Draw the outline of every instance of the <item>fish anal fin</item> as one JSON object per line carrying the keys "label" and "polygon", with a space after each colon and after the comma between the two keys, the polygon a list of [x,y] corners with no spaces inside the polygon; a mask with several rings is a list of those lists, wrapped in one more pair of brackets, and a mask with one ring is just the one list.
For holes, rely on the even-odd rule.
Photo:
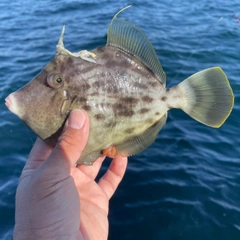
{"label": "fish anal fin", "polygon": [[155,123],[150,127],[143,133],[142,134],[131,138],[127,140],[122,143],[115,146],[117,154],[117,155],[124,156],[129,156],[137,154],[141,152],[151,145],[155,140],[159,132],[165,124],[166,122],[167,114],[165,114],[160,120]]}
{"label": "fish anal fin", "polygon": [[98,150],[86,155],[83,154],[77,162],[77,164],[82,164],[90,166],[102,155],[104,155],[110,158],[114,158],[118,156],[126,157],[137,154],[144,150],[152,144],[155,140],[161,128],[166,124],[167,112],[162,118],[151,126],[142,134],[131,138],[127,140],[120,144],[114,145],[114,144],[102,150],[103,151]]}

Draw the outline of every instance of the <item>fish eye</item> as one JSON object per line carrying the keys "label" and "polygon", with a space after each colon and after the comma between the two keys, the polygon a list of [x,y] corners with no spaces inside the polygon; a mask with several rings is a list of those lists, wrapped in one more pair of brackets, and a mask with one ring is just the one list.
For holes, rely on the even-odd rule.
{"label": "fish eye", "polygon": [[57,76],[57,77],[54,78],[54,84],[56,85],[61,84],[63,80],[62,79],[62,78]]}
{"label": "fish eye", "polygon": [[47,78],[47,82],[50,87],[54,88],[58,88],[62,86],[64,82],[63,76],[62,78],[59,74],[51,73],[53,74],[49,74]]}

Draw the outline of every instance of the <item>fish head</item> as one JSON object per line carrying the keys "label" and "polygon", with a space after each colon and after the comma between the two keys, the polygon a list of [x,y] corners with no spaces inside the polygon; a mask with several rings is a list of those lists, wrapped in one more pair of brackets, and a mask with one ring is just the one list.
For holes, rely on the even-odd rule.
{"label": "fish head", "polygon": [[[5,99],[6,105],[10,111],[18,116],[22,120],[42,139],[51,146],[55,145],[70,111],[75,108],[74,105],[74,100],[78,92],[76,85],[79,84],[79,75],[75,68],[83,63],[82,57],[82,53],[78,54],[74,54],[64,48],[63,37],[65,29],[65,26],[64,26],[56,48],[56,53],[55,58],[52,59],[39,74],[28,83],[17,91],[12,93]],[[92,55],[89,58],[92,63]],[[83,55],[85,56],[85,51]]]}
{"label": "fish head", "polygon": [[28,83],[17,91],[10,94],[6,99],[6,105],[10,111],[17,115],[21,119],[42,139],[49,143],[49,144],[54,146],[69,112],[70,102],[68,92],[67,74],[64,72],[63,67],[66,62],[66,56],[62,55],[57,55],[53,60],[49,62],[45,68],[34,78]]}

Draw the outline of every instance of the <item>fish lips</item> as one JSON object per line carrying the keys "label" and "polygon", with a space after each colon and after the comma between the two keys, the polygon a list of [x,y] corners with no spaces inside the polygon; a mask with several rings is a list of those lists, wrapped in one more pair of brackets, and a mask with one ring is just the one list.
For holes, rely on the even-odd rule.
{"label": "fish lips", "polygon": [[14,92],[9,95],[9,96],[5,98],[5,104],[6,106],[9,110],[20,118],[22,119],[22,118],[24,114],[22,110],[21,112],[21,108],[19,106],[16,95],[18,94],[15,92]]}

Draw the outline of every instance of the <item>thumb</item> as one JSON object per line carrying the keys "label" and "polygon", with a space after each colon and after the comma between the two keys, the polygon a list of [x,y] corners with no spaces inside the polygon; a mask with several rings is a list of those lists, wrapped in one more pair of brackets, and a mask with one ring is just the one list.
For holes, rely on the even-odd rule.
{"label": "thumb", "polygon": [[69,168],[75,166],[75,165],[87,143],[89,130],[89,119],[87,113],[82,110],[74,109],[70,114],[65,124],[63,131],[58,140],[57,144],[48,158],[48,165],[51,160],[51,163],[60,167],[65,166]]}

